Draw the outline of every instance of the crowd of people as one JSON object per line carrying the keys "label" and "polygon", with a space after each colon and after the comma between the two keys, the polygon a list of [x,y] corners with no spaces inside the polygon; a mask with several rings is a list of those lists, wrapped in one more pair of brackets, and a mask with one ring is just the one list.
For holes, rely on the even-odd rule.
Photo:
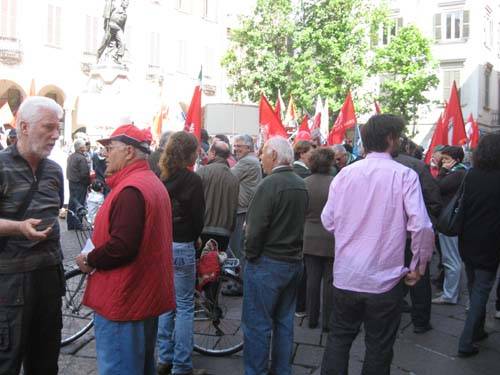
{"label": "crowd of people", "polygon": [[[366,351],[362,374],[389,374],[394,344],[403,311],[410,312],[415,334],[431,331],[431,305],[456,305],[460,297],[460,277],[464,266],[469,294],[466,321],[456,350],[460,358],[478,354],[477,342],[489,336],[484,327],[488,297],[494,285],[500,257],[500,134],[483,135],[469,165],[465,165],[463,148],[446,145],[435,147],[430,167],[423,163],[421,150],[403,135],[403,119],[385,114],[372,116],[361,130],[363,153],[356,156],[348,144],[327,147],[305,139],[292,142],[282,137],[269,138],[259,149],[250,135],[238,135],[230,141],[225,135],[203,136],[200,143],[194,135],[185,131],[162,134],[157,150],[151,152],[151,135],[131,124],[120,125],[107,139],[98,140],[102,148],[90,157],[87,144],[77,139],[67,165],[70,194],[67,221],[68,230],[83,229],[77,213],[79,207],[93,204],[91,250],[76,256],[78,268],[89,275],[83,303],[94,311],[97,363],[99,374],[204,374],[202,369],[194,369],[192,360],[196,263],[201,250],[213,239],[219,250],[230,252],[240,260],[243,291],[236,285],[224,285],[223,295],[243,296],[242,315],[245,375],[291,375],[295,317],[304,318],[311,329],[319,327],[328,335],[321,367],[322,375],[347,374],[351,344],[364,326]],[[26,374],[57,374],[61,332],[61,297],[64,287],[58,216],[63,203],[63,174],[57,163],[46,159],[58,138],[62,109],[51,99],[31,96],[22,103],[17,115],[17,142],[0,153],[0,284],[0,374],[18,374],[22,364]],[[464,226],[455,238],[439,233],[438,220],[442,210],[462,190]],[[431,280],[430,263],[433,253],[439,254],[439,273]],[[500,291],[498,287],[495,317],[500,318]],[[432,298],[432,281],[443,292]],[[404,302],[409,293],[411,304]]]}

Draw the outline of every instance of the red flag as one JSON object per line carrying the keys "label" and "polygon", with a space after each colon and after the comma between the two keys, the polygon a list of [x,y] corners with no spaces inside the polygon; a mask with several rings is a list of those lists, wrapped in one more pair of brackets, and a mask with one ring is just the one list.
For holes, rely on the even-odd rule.
{"label": "red flag", "polygon": [[33,80],[32,78],[29,92],[29,96],[35,96],[36,94],[35,85],[34,78]]}
{"label": "red flag", "polygon": [[377,100],[374,100],[374,105],[376,114],[380,114],[382,113],[378,103]]}
{"label": "red flag", "polygon": [[277,117],[280,121],[280,122],[282,121],[281,112],[281,106],[279,96],[276,102],[275,109],[274,111]]}
{"label": "red flag", "polygon": [[443,122],[446,127],[451,134],[447,143],[453,145],[462,145],[467,142],[467,138],[460,102],[458,95],[458,91],[454,80],[451,91],[450,98],[443,117]]}
{"label": "red flag", "polygon": [[301,131],[305,131],[309,133],[309,134],[311,133],[309,127],[308,123],[309,119],[307,114],[306,114],[303,119],[301,124],[298,130],[299,132]]}
{"label": "red flag", "polygon": [[470,149],[474,149],[477,147],[479,140],[480,135],[479,130],[477,123],[473,118],[472,114],[471,113],[468,118],[466,128],[469,140],[469,147]]}
{"label": "red flag", "polygon": [[194,134],[198,140],[198,142],[201,142],[201,89],[199,85],[195,87],[193,95],[186,117],[184,130]]}
{"label": "red flag", "polygon": [[259,106],[259,122],[262,132],[264,136],[264,140],[274,136],[280,136],[288,138],[288,135],[280,120],[272,108],[264,94],[261,94],[261,98]]}
{"label": "red flag", "polygon": [[446,124],[442,120],[442,114],[440,114],[439,118],[436,124],[434,132],[429,147],[425,156],[424,162],[427,164],[430,164],[431,159],[434,148],[438,145],[448,145],[448,130]]}
{"label": "red flag", "polygon": [[345,133],[347,129],[354,127],[356,124],[356,118],[355,111],[352,99],[351,92],[349,91],[346,97],[345,101],[333,126],[329,134],[328,139],[328,145],[341,144],[345,137]]}

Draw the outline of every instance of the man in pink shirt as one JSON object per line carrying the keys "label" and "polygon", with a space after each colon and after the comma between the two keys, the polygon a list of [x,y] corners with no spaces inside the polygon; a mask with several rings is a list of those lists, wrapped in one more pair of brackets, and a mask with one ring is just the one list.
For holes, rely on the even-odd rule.
{"label": "man in pink shirt", "polygon": [[[362,140],[367,155],[365,159],[342,169],[331,184],[328,199],[321,216],[323,227],[335,235],[334,289],[333,310],[330,319],[330,329],[322,365],[322,375],[347,374],[350,348],[359,331],[360,325],[364,323],[365,331],[366,354],[362,374],[389,375],[393,352],[393,346],[400,322],[403,293],[403,282],[413,286],[425,272],[425,268],[432,254],[434,235],[424,202],[418,176],[414,171],[394,161],[390,153],[397,149],[404,124],[401,118],[391,115],[374,115],[362,129]],[[413,256],[409,268],[404,266],[407,231],[411,236],[411,249]]]}

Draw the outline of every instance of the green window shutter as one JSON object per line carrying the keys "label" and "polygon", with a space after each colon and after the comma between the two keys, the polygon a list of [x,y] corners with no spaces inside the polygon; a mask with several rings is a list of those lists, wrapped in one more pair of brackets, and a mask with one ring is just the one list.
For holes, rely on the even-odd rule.
{"label": "green window shutter", "polygon": [[469,12],[468,10],[464,10],[463,13],[463,31],[462,36],[463,38],[467,38],[469,37],[470,25],[469,16]]}
{"label": "green window shutter", "polygon": [[442,32],[441,17],[441,13],[439,13],[434,15],[434,37],[436,41],[440,41],[442,37]]}

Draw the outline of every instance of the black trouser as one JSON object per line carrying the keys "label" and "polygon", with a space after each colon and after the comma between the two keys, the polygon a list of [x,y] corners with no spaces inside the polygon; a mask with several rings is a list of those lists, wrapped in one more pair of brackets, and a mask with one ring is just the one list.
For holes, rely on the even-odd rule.
{"label": "black trouser", "polygon": [[361,324],[364,323],[366,352],[362,371],[362,375],[381,375],[390,374],[390,367],[393,355],[393,347],[401,317],[401,307],[403,296],[402,281],[388,292],[379,294],[356,292],[338,289],[334,287],[333,294],[332,312],[330,320],[330,329],[323,358],[321,375],[344,375],[348,373],[349,354],[352,344],[359,332]]}
{"label": "black trouser", "polygon": [[296,312],[304,312],[306,311],[307,303],[307,271],[303,264],[303,272],[298,284],[297,295]]}
{"label": "black trouser", "polygon": [[497,281],[496,298],[497,296],[496,303],[496,311],[500,311],[500,276]]}
{"label": "black trouser", "polygon": [[15,375],[19,374],[22,362],[25,375],[54,375],[58,373],[58,360],[60,347],[62,322],[61,309],[61,296],[64,291],[64,280],[61,266],[53,266],[25,273],[0,274],[0,375]]}
{"label": "black trouser", "polygon": [[[414,327],[424,327],[430,324],[432,292],[430,280],[430,266],[428,263],[425,274],[421,276],[421,278],[414,286],[410,287],[404,285],[404,295],[406,296],[409,290],[412,304],[411,313],[411,317]],[[405,265],[409,266],[413,255],[411,251],[411,240],[406,240],[405,255]]]}
{"label": "black trouser", "polygon": [[322,327],[325,331],[328,326],[328,322],[330,317],[332,304],[333,282],[333,258],[310,255],[305,254],[304,257],[305,267],[309,276],[307,279],[307,311],[309,318],[309,326],[317,326],[320,312],[320,299],[321,283],[323,279],[323,301],[321,310],[322,312]]}
{"label": "black trouser", "polygon": [[87,190],[87,186],[84,184],[69,181],[69,189],[70,193],[68,205],[67,221],[67,225],[69,230],[74,229],[78,229],[82,224],[80,220],[75,216],[78,206],[80,205],[85,207],[86,202]]}

